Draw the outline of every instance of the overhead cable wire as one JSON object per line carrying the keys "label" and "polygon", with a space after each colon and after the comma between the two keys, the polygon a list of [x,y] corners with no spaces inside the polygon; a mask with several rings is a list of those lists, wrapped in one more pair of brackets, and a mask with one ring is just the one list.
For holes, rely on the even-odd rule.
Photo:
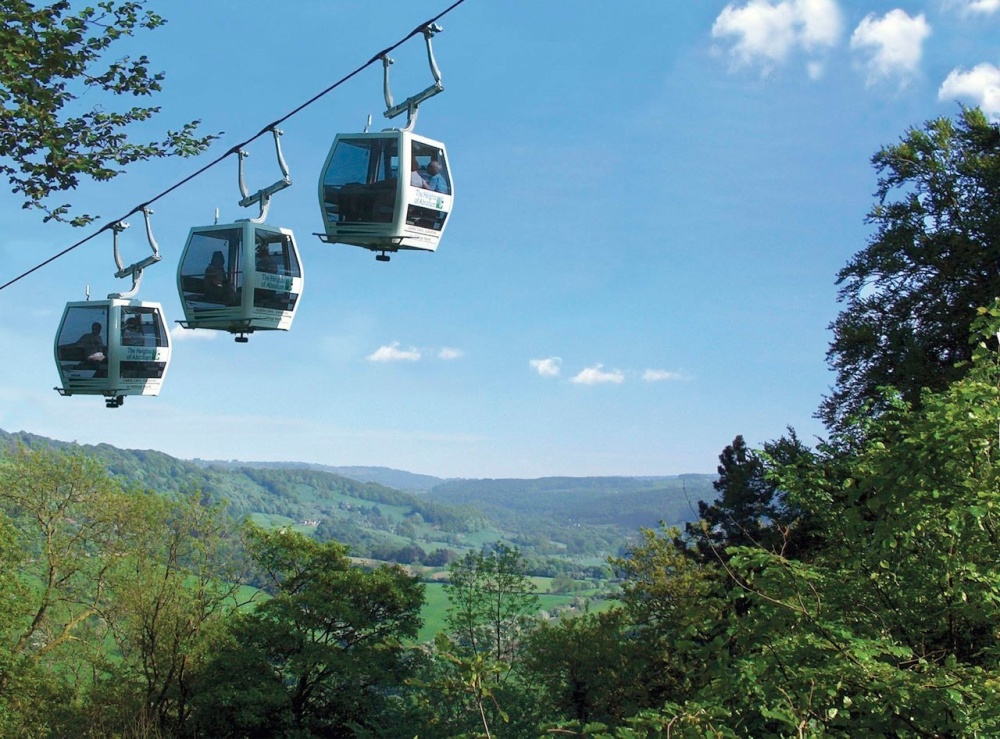
{"label": "overhead cable wire", "polygon": [[294,116],[380,60],[415,36],[422,33],[424,29],[437,21],[465,2],[465,0],[456,0],[453,4],[432,18],[420,24],[404,37],[390,46],[378,52],[366,62],[306,101],[264,127],[250,138],[232,147],[223,154],[148,200],[134,207],[124,215],[109,222],[89,235],[0,286],[0,290],[5,289],[86,243],[132,215],[139,212],[205,172]]}

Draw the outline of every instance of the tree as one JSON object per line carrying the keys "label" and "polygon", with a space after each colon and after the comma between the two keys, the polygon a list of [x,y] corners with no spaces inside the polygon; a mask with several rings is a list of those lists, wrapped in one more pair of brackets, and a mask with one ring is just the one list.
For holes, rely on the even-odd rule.
{"label": "tree", "polygon": [[857,254],[838,274],[839,298],[846,305],[831,326],[835,336],[827,356],[838,377],[832,394],[824,400],[818,414],[830,429],[842,430],[861,414],[882,412],[887,404],[882,388],[895,388],[907,402],[919,402],[922,389],[940,390],[965,373],[959,363],[970,359],[969,328],[979,307],[989,305],[1000,293],[1000,128],[989,123],[980,109],[963,109],[956,121],[940,118],[908,131],[899,144],[882,148],[872,159],[878,175],[877,202],[867,217],[876,230],[868,246]]}
{"label": "tree", "polygon": [[817,545],[818,533],[804,511],[789,503],[785,492],[770,473],[777,466],[794,466],[798,460],[809,458],[809,451],[790,427],[787,435],[765,444],[762,452],[751,450],[740,434],[719,455],[718,477],[712,486],[721,494],[712,504],[698,501],[699,521],[685,525],[685,535],[675,543],[684,550],[706,561],[728,560],[727,548],[738,546],[755,546],[790,556],[800,556]]}
{"label": "tree", "polygon": [[782,539],[777,523],[781,517],[781,501],[777,499],[777,487],[767,479],[765,461],[748,447],[742,435],[737,435],[719,456],[718,477],[713,483],[713,487],[721,495],[715,503],[709,504],[702,501],[698,502],[699,522],[686,524],[687,539],[695,542],[703,558],[723,557],[726,546],[760,545],[772,549],[781,545]]}
{"label": "tree", "polygon": [[[131,532],[141,526],[144,501],[125,494],[94,461],[78,453],[62,454],[44,449],[31,451],[21,448],[0,463],[0,507],[18,529],[21,549],[7,552],[13,559],[4,566],[20,573],[31,585],[18,591],[19,597],[9,604],[11,619],[2,645],[7,661],[29,667],[40,663],[51,654],[74,645],[91,627],[92,621],[108,603],[110,579],[119,559],[128,552]],[[0,699],[16,671],[0,672]]]}
{"label": "tree", "polygon": [[1000,395],[1000,362],[992,342],[1000,327],[1000,301],[974,321],[978,332],[966,374],[941,392],[925,392],[916,407],[897,396],[872,423],[849,456],[840,449],[819,449],[809,464],[779,465],[772,471],[789,500],[814,514],[829,534],[807,563],[752,546],[734,549],[726,570],[736,584],[729,596],[744,602],[738,619],[730,619],[723,632],[728,643],[726,667],[686,698],[665,709],[661,718],[688,716],[704,709],[714,720],[728,714],[727,728],[746,736],[992,736],[1000,731],[1000,651],[996,646],[996,625],[1000,619],[1000,566],[995,555],[1000,543],[1000,439],[996,433]]}
{"label": "tree", "polygon": [[122,702],[120,684],[135,685],[142,715],[164,732],[174,735],[181,734],[190,714],[191,680],[206,652],[207,639],[229,613],[240,605],[237,595],[242,577],[242,562],[236,550],[235,526],[221,505],[209,505],[198,490],[173,500],[157,496],[149,499],[151,525],[134,534],[130,553],[120,559],[108,583],[115,596],[99,615],[107,622],[120,659],[107,666],[105,688],[107,705],[96,706],[103,715],[113,714]]}
{"label": "tree", "polygon": [[541,624],[527,636],[524,652],[524,668],[526,673],[541,684],[547,699],[558,716],[584,725],[590,722],[617,723],[652,703],[648,679],[651,661],[642,641],[628,631],[632,627],[623,608],[616,608],[600,613],[588,613]]}
{"label": "tree", "polygon": [[58,452],[44,447],[31,451],[21,447],[0,461],[0,570],[0,592],[4,605],[0,619],[0,734],[36,733],[28,727],[35,721],[60,735],[119,734],[124,726],[174,728],[183,720],[186,671],[203,625],[218,615],[230,590],[215,579],[226,574],[219,561],[218,532],[224,528],[220,510],[201,507],[199,497],[174,502],[151,492],[123,489],[96,460],[77,452]]}
{"label": "tree", "polygon": [[[464,653],[445,633],[435,634],[434,643],[421,648],[423,659],[414,677],[407,682],[410,688],[405,705],[400,706],[403,720],[398,723],[403,726],[421,726],[421,735],[433,739],[480,736],[492,739],[491,726],[499,722],[509,725],[510,715],[502,709],[498,694],[503,697],[503,685],[497,682],[497,677],[506,671],[506,665],[493,659],[489,653],[474,654]],[[526,701],[518,704],[520,717],[531,713]]]}
{"label": "tree", "polygon": [[[470,552],[460,560],[452,563],[449,568],[449,583],[445,586],[450,604],[447,615],[447,623],[461,647],[473,656],[485,655],[507,666],[506,675],[512,668],[521,639],[538,610],[538,597],[534,595],[535,585],[528,577],[520,551],[498,542],[490,553]],[[496,678],[499,683],[504,677],[498,673]]]}
{"label": "tree", "polygon": [[[169,131],[161,141],[138,143],[129,140],[128,131],[134,124],[149,120],[159,112],[159,107],[135,106],[115,112],[108,104],[119,96],[148,97],[160,90],[164,74],[150,71],[148,57],[120,57],[107,61],[115,42],[142,29],[155,29],[166,21],[144,7],[146,1],[123,2],[104,0],[91,7],[74,10],[69,0],[61,0],[37,7],[27,0],[0,0],[0,149],[0,170],[23,200],[23,207],[43,210],[46,220],[68,220],[76,226],[91,222],[93,217],[86,214],[70,215],[70,204],[53,205],[50,197],[77,187],[82,176],[101,181],[118,176],[128,164],[159,157],[195,155],[205,150],[215,136],[196,137],[197,120],[183,125],[179,131]],[[81,99],[93,101],[95,91],[104,96],[81,114],[72,113]]]}
{"label": "tree", "polygon": [[519,654],[523,641],[533,625],[538,611],[538,600],[519,550],[498,542],[488,551],[470,552],[449,565],[449,582],[444,586],[450,603],[446,616],[447,633],[438,635],[433,646],[424,649],[426,660],[418,674],[411,702],[421,725],[428,727],[429,737],[439,737],[491,735],[490,726],[504,725],[504,735],[530,735],[538,722],[536,697],[531,686],[518,679]]}
{"label": "tree", "polygon": [[246,534],[249,551],[260,570],[263,588],[272,596],[251,612],[239,614],[233,621],[230,633],[200,675],[198,694],[192,698],[196,732],[208,736],[275,736],[288,731],[302,735],[343,736],[353,729],[377,727],[382,719],[382,708],[391,688],[400,686],[410,670],[401,640],[417,636],[424,588],[397,566],[385,566],[367,571],[353,565],[346,555],[346,548],[335,542],[320,543],[291,531],[268,532],[251,527]]}
{"label": "tree", "polygon": [[663,528],[660,532],[643,528],[640,542],[630,547],[625,557],[613,559],[612,564],[622,580],[621,600],[630,626],[629,638],[636,642],[636,659],[642,663],[642,686],[648,701],[644,707],[653,707],[668,701],[679,701],[688,698],[709,681],[727,665],[725,632],[733,611],[725,572],[716,559],[701,561],[676,545],[681,532],[675,528]]}

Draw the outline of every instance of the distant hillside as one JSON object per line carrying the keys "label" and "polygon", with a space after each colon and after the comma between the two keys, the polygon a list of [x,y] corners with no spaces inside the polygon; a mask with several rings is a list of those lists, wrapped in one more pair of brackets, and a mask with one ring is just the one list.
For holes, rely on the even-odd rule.
{"label": "distant hillside", "polygon": [[441,478],[384,467],[370,466],[332,466],[312,463],[290,462],[246,462],[233,460],[225,461],[196,459],[192,460],[197,465],[221,467],[228,469],[243,467],[269,469],[306,469],[326,472],[362,482],[372,482],[403,491],[417,493],[424,493],[445,480]]}
{"label": "distant hillside", "polygon": [[[488,530],[490,526],[480,511],[470,507],[444,505],[376,483],[364,482],[300,466],[292,469],[239,466],[234,463],[219,465],[180,460],[159,452],[144,450],[123,450],[106,444],[84,445],[57,441],[30,434],[0,432],[0,450],[22,444],[30,448],[48,447],[78,449],[100,460],[109,472],[127,485],[136,485],[168,496],[196,490],[209,500],[227,503],[229,511],[238,518],[249,517],[262,523],[277,525],[299,525],[325,538],[334,538],[350,546],[355,554],[405,547],[420,537],[432,547],[450,543],[460,550],[464,535]],[[499,530],[493,529],[492,540],[502,537]]]}
{"label": "distant hillside", "polygon": [[[270,525],[296,525],[322,539],[334,538],[346,544],[359,556],[396,556],[406,549],[419,561],[421,556],[448,550],[453,554],[502,540],[515,544],[530,556],[599,559],[620,550],[643,526],[678,525],[696,518],[697,501],[715,499],[712,475],[686,475],[666,477],[560,477],[533,479],[475,479],[447,480],[378,467],[328,467],[297,463],[264,463],[183,461],[153,450],[123,450],[107,444],[92,446],[57,441],[30,434],[0,432],[0,451],[18,445],[75,448],[100,459],[109,472],[126,483],[170,495],[198,490],[208,500],[226,502],[231,513]],[[396,479],[402,490],[374,480]]]}
{"label": "distant hillside", "polygon": [[532,479],[502,479],[450,480],[437,485],[426,494],[429,499],[446,504],[475,506],[488,515],[511,512],[530,517],[547,517],[563,525],[587,524],[594,525],[614,525],[627,528],[654,527],[661,521],[671,525],[697,520],[697,502],[714,500],[717,494],[712,485],[715,475],[687,474],[678,476],[633,478],[627,477],[556,477]]}

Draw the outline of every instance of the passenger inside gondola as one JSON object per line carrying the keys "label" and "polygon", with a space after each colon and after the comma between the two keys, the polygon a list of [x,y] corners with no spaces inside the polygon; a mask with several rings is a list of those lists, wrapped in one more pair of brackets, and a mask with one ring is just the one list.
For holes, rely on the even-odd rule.
{"label": "passenger inside gondola", "polygon": [[78,369],[95,369],[94,377],[107,377],[107,347],[101,336],[103,328],[101,323],[95,321],[92,325],[91,332],[84,334],[75,342],[75,346],[79,348],[81,357]]}
{"label": "passenger inside gondola", "polygon": [[122,346],[144,346],[147,341],[142,329],[141,319],[138,315],[134,315],[125,320],[123,324],[122,337]]}
{"label": "passenger inside gondola", "polygon": [[413,152],[411,170],[418,173],[420,177],[420,184],[415,177],[411,177],[411,183],[415,186],[445,194],[450,194],[450,188],[447,169],[444,159],[443,149],[415,140],[412,144]]}
{"label": "passenger inside gondola", "polygon": [[438,160],[434,159],[428,163],[427,168],[426,188],[440,193],[449,194],[449,188],[442,171],[442,165]]}
{"label": "passenger inside gondola", "polygon": [[256,246],[256,268],[258,272],[264,272],[276,274],[280,273],[278,258],[271,253],[266,242],[259,241]]}
{"label": "passenger inside gondola", "polygon": [[106,351],[105,343],[101,336],[103,328],[100,322],[94,322],[89,333],[84,334],[75,342],[83,351],[83,356],[88,360],[99,354],[101,355],[100,359],[103,359]]}
{"label": "passenger inside gondola", "polygon": [[207,300],[229,304],[234,299],[235,293],[225,268],[225,260],[222,252],[217,250],[213,254],[204,274],[204,295]]}

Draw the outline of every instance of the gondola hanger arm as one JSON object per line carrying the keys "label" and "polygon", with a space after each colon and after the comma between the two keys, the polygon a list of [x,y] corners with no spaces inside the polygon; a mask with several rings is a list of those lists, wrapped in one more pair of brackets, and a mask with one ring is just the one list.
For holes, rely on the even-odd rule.
{"label": "gondola hanger arm", "polygon": [[278,163],[283,177],[271,185],[258,191],[251,196],[245,183],[243,161],[250,154],[241,148],[238,152],[238,179],[240,191],[243,197],[239,202],[240,207],[247,207],[256,203],[260,204],[260,212],[258,218],[246,219],[259,224],[265,220],[269,208],[271,196],[291,185],[292,183],[288,166],[283,156],[280,144],[280,137],[284,132],[276,127],[272,127]]}
{"label": "gondola hanger arm", "polygon": [[132,277],[133,282],[131,290],[107,295],[109,299],[121,298],[130,299],[136,295],[140,286],[144,269],[160,261],[159,247],[152,233],[150,216],[153,212],[149,207],[143,207],[143,212],[148,242],[152,251],[152,255],[140,261],[125,267],[120,255],[119,242],[119,234],[130,227],[127,222],[121,221],[112,224],[114,251],[114,257],[118,270],[115,274],[116,278]]}
{"label": "gondola hanger arm", "polygon": [[390,120],[403,112],[407,112],[407,122],[405,130],[410,130],[415,124],[420,103],[436,95],[444,90],[440,70],[435,59],[431,40],[434,35],[444,30],[434,22],[423,27],[422,32],[425,40],[429,64],[434,81],[432,85],[420,92],[408,98],[398,105],[394,105],[389,79],[389,66],[395,62],[386,55],[382,55],[384,79],[384,93],[387,109],[383,115]]}

